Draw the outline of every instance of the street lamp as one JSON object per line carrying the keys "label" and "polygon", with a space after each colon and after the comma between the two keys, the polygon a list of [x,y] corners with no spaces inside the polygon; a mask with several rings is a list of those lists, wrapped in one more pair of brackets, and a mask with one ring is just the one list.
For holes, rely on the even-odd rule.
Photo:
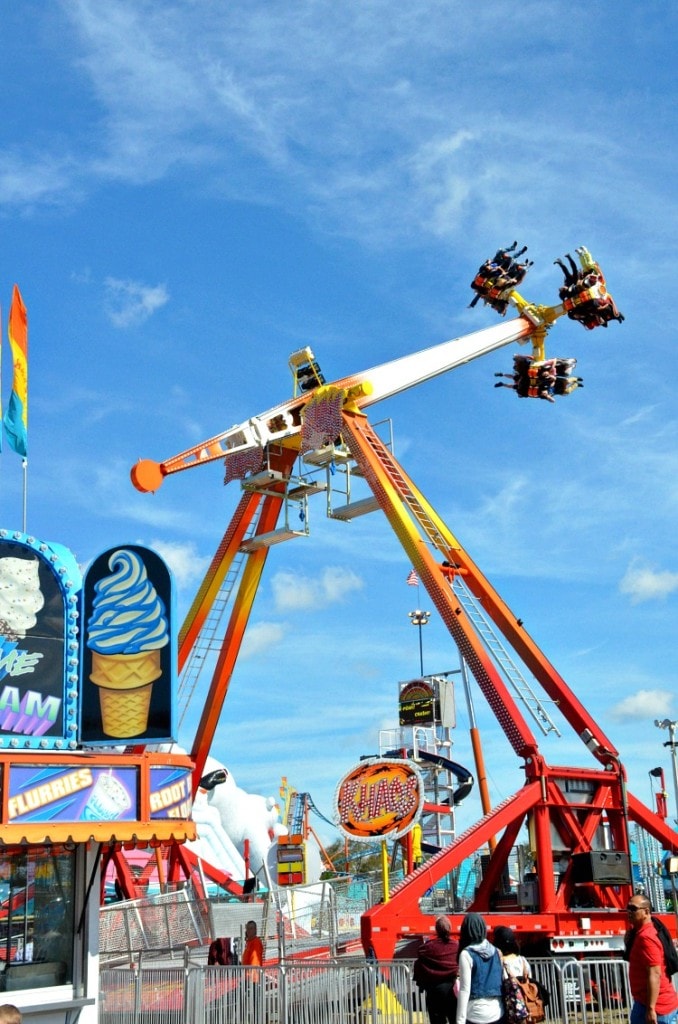
{"label": "street lamp", "polygon": [[[674,792],[676,804],[676,812],[678,815],[678,762],[676,749],[678,745],[675,738],[676,729],[678,728],[678,721],[673,721],[667,718],[662,720],[655,719],[654,725],[659,728],[668,730],[669,734],[669,740],[663,744],[666,747],[671,747],[671,752],[674,786]],[[678,824],[678,817],[673,820]]]}
{"label": "street lamp", "polygon": [[429,621],[431,613],[417,609],[417,610],[408,613],[408,617],[410,618],[412,625],[417,626],[419,631],[419,642],[420,664],[420,674],[423,678],[423,655],[422,632],[422,627],[426,625]]}

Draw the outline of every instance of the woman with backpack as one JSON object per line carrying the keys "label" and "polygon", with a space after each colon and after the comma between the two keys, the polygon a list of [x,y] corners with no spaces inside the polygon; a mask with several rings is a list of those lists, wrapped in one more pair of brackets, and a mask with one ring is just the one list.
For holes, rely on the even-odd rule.
{"label": "woman with backpack", "polygon": [[505,926],[496,926],[493,932],[493,944],[499,951],[502,957],[503,964],[508,974],[514,977],[531,977],[531,969],[528,961],[521,955],[513,929]]}
{"label": "woman with backpack", "polygon": [[494,1024],[504,1017],[504,1006],[502,998],[502,965],[500,953],[487,939],[487,926],[481,915],[469,912],[465,917],[461,926],[459,944],[459,990],[457,1004],[456,1024]]}
{"label": "woman with backpack", "polygon": [[[540,1024],[545,1018],[545,1007],[548,1003],[548,992],[539,982],[533,980],[530,964],[521,954],[514,932],[510,927],[498,926],[493,930],[493,943],[500,952],[506,978],[515,979],[519,986],[521,999],[524,1004],[524,1010],[521,1016],[525,1024]],[[511,1024],[512,1015],[508,993],[505,990],[505,1001],[507,1024]],[[527,1016],[523,1015],[526,1010]]]}

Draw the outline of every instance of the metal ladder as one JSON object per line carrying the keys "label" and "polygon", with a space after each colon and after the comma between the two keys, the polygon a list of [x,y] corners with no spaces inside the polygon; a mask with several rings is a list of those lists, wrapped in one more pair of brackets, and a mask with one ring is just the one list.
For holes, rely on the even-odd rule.
{"label": "metal ladder", "polygon": [[[479,602],[471,593],[459,576],[454,576],[450,584],[482,641],[516,694],[544,735],[552,732],[560,736],[560,732],[548,713],[544,705],[512,658],[490,622],[483,613]],[[367,440],[411,514],[434,548],[447,559],[449,555],[449,541],[444,537],[395,463],[389,450],[369,424],[365,423],[361,428],[362,435]]]}
{"label": "metal ladder", "polygon": [[[189,709],[202,673],[209,666],[212,656],[217,656],[222,646],[224,631],[222,624],[248,556],[245,552],[238,552],[231,563],[183,668],[178,681],[178,694],[179,726],[181,726]],[[255,533],[261,509],[259,505],[247,532],[247,538],[252,537]]]}
{"label": "metal ladder", "polygon": [[514,661],[490,622],[484,614],[480,603],[469,590],[459,576],[453,578],[451,585],[453,589],[475,629],[507,680],[544,735],[553,732],[560,737],[561,733],[547,712],[544,705]]}
{"label": "metal ladder", "polygon": [[365,424],[362,429],[363,435],[369,443],[380,462],[388,471],[389,476],[413,517],[434,547],[447,558],[448,550],[447,543],[414,493],[392,458],[392,454],[388,447],[376,433],[372,427]]}
{"label": "metal ladder", "polygon": [[296,792],[291,795],[291,799],[290,806],[287,817],[287,826],[291,835],[299,835],[303,834],[304,818],[308,794]]}

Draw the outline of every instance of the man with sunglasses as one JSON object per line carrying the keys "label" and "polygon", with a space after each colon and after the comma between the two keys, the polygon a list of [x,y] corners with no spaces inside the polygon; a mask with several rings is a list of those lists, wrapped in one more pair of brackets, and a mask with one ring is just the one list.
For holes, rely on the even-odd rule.
{"label": "man with sunglasses", "polygon": [[664,951],[651,920],[651,906],[649,900],[641,894],[634,894],[626,908],[630,929],[635,933],[629,955],[629,982],[634,1002],[631,1014],[631,1024],[678,1024],[678,996],[666,972]]}

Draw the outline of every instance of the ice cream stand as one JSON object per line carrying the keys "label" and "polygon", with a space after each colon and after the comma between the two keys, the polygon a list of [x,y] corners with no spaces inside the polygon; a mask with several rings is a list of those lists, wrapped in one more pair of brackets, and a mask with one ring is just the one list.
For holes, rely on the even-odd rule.
{"label": "ice cream stand", "polygon": [[0,865],[0,1001],[17,1004],[27,1021],[93,1023],[97,1018],[98,966],[98,928],[102,863],[121,857],[123,849],[170,846],[174,850],[196,834],[190,816],[192,763],[189,757],[161,752],[160,745],[174,740],[176,651],[172,578],[159,555],[137,545],[118,545],[93,560],[83,577],[72,553],[61,545],[43,542],[23,533],[0,529],[0,764],[1,780]]}

